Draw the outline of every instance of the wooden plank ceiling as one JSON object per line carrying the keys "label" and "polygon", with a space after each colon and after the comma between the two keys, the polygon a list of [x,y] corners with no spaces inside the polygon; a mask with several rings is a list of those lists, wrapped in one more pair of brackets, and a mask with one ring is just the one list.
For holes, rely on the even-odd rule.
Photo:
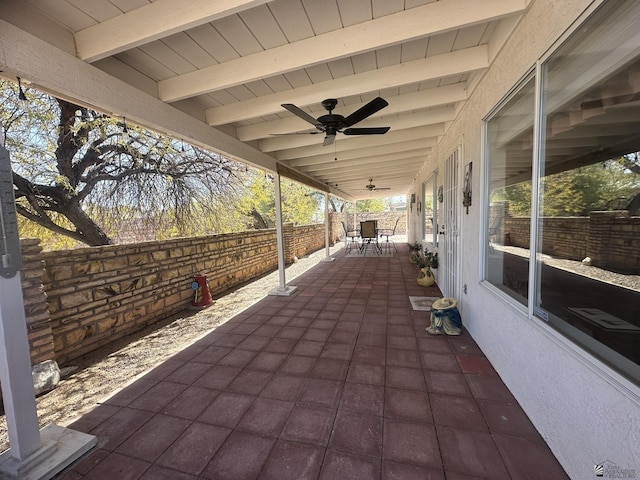
{"label": "wooden plank ceiling", "polygon": [[[405,194],[433,148],[441,138],[528,5],[528,0],[183,0],[28,0],[8,2],[0,17],[53,44],[65,46],[71,42],[75,57],[278,160],[284,172],[299,172],[326,186],[337,195],[353,199]],[[280,105],[284,103],[294,104],[314,118],[328,113],[320,103],[327,98],[338,99],[334,113],[347,116],[380,95],[389,104],[353,127],[391,127],[385,135],[336,135],[334,143],[323,147],[324,133]],[[382,191],[365,189],[370,179]]]}

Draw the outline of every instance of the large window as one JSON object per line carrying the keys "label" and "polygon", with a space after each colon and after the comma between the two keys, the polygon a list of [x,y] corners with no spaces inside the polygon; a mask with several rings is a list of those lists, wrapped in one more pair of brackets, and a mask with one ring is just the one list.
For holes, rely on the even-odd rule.
{"label": "large window", "polygon": [[[640,2],[630,1],[606,2],[560,47],[541,63],[539,83],[540,116],[533,120],[534,100],[528,95],[534,82],[530,79],[487,121],[490,187],[485,278],[532,309],[535,318],[544,321],[585,349],[636,382],[640,382],[640,39],[637,21],[640,16]],[[523,97],[530,103],[528,119],[518,115]],[[539,155],[535,157],[534,138],[540,138]],[[533,136],[532,119],[539,135]],[[529,278],[536,280],[529,286]]]}
{"label": "large window", "polygon": [[[531,205],[532,152],[535,86],[532,74],[509,97],[487,124],[490,165],[489,174],[489,207],[487,217],[485,279],[521,303],[526,304],[528,294],[529,246],[529,229]],[[522,228],[514,229],[511,222],[520,222]]]}

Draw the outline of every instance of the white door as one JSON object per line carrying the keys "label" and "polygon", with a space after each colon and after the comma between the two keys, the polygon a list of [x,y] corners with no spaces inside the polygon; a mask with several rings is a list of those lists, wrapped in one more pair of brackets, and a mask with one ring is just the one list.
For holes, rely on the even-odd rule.
{"label": "white door", "polygon": [[444,296],[459,298],[459,231],[459,212],[461,200],[459,193],[460,171],[460,148],[459,146],[445,162],[445,170],[443,192],[442,217],[442,224],[440,228],[440,243],[442,255],[440,259],[440,267],[442,271],[442,281],[440,286]]}

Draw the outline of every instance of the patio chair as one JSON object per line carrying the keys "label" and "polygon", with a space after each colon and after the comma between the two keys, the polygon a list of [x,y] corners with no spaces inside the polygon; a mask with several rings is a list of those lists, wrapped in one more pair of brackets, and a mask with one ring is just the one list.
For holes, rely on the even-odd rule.
{"label": "patio chair", "polygon": [[393,228],[394,229],[381,229],[377,232],[381,238],[385,236],[385,240],[383,244],[383,248],[390,251],[391,246],[392,244],[397,253],[397,249],[393,240],[389,238],[394,236],[399,222],[401,217],[398,217]]}
{"label": "patio chair", "polygon": [[359,236],[359,232],[356,230],[349,231],[344,221],[341,221],[345,235],[345,248],[348,255],[352,247],[354,247],[359,250],[360,249],[360,245],[358,241]]}
{"label": "patio chair", "polygon": [[360,247],[360,253],[365,255],[369,246],[373,247],[375,253],[379,254],[383,253],[378,242],[377,221],[375,220],[366,221],[360,222],[360,236],[362,240],[362,243]]}

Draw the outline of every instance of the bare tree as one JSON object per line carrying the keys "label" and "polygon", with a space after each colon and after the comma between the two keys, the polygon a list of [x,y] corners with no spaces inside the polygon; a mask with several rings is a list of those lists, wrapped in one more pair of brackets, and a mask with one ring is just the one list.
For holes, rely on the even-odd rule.
{"label": "bare tree", "polygon": [[188,220],[196,199],[214,204],[215,196],[231,194],[236,184],[234,172],[238,169],[238,164],[210,151],[188,145],[181,141],[137,127],[129,123],[33,90],[29,90],[29,107],[23,111],[18,105],[16,87],[8,82],[0,80],[0,121],[2,138],[11,155],[17,211],[22,216],[50,230],[91,246],[112,244],[112,238],[107,234],[110,218],[154,220],[170,215],[178,225]]}

